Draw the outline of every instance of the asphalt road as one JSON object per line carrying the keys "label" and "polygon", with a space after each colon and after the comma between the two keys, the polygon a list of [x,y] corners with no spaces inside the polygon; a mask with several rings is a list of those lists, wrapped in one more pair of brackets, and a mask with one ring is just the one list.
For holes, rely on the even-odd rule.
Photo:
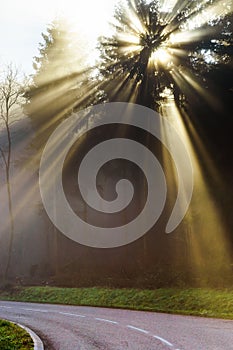
{"label": "asphalt road", "polygon": [[190,350],[229,350],[233,349],[233,321],[225,320],[173,315],[150,312],[143,312],[113,309],[72,306],[7,302],[0,301],[0,317],[26,325],[36,332],[44,342],[46,350],[94,350],[98,349],[105,350]]}

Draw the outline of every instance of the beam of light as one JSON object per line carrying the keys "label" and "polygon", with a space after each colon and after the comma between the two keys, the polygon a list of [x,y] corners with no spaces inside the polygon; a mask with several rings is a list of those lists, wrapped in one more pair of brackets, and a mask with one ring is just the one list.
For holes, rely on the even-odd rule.
{"label": "beam of light", "polygon": [[[40,162],[40,154],[35,154],[33,151],[33,157],[28,157],[28,159],[25,159],[23,168],[17,170],[17,174],[12,174],[11,179],[11,186],[13,190],[13,211],[14,221],[16,222],[27,215],[27,209],[28,205],[32,208],[36,208],[36,199],[38,202],[38,207],[39,209],[40,198],[37,174],[29,175],[38,166]],[[53,162],[48,169],[48,178],[52,185],[53,179],[56,175],[53,170],[56,166],[56,162]],[[62,111],[60,116],[58,115],[51,121],[44,126],[39,132],[42,136],[46,131],[46,130],[50,125],[50,123],[54,123],[57,117],[59,121],[61,116],[65,114],[65,111]],[[10,225],[9,220],[4,220],[1,224],[1,233],[8,232]],[[8,212],[8,207],[7,200],[1,203],[1,213]],[[1,198],[7,194],[7,186],[5,185],[0,187]],[[21,143],[17,143],[17,148],[21,148]],[[25,145],[25,140],[21,142]],[[58,145],[60,140],[57,140]],[[85,123],[84,126],[85,129]],[[65,139],[65,133],[64,136]]]}
{"label": "beam of light", "polygon": [[130,54],[134,55],[135,53],[139,53],[141,49],[141,46],[139,45],[132,45],[128,46],[120,48],[120,50],[124,55],[124,53],[126,54]]}
{"label": "beam of light", "polygon": [[[140,37],[142,33],[146,31],[145,25],[140,19],[137,14],[135,8],[135,4],[132,0],[132,7],[127,7],[129,21],[128,26],[124,25],[121,32],[118,29],[117,39],[123,43],[119,49],[123,55],[132,55],[132,58],[135,53],[139,53],[142,48],[140,44]],[[183,43],[197,41],[207,33],[198,29],[191,31],[177,31],[171,34],[167,41],[167,48],[160,47],[152,52],[150,60],[165,65],[171,61],[175,61],[175,55],[171,55],[168,49],[169,45],[173,46],[173,45],[177,44],[179,45]],[[161,4],[169,13],[168,9],[172,9],[176,7],[176,3],[173,1],[162,1]],[[206,11],[211,9],[211,15],[217,11],[220,5],[216,4],[211,6],[209,5]],[[187,18],[186,23],[191,23],[196,17],[196,13],[193,17]],[[93,58],[94,60],[98,59],[98,54],[93,54]],[[228,0],[227,0],[227,5],[225,2],[224,9],[228,8]],[[73,5],[69,7],[73,10]],[[129,27],[130,31],[126,28]]]}
{"label": "beam of light", "polygon": [[[211,5],[209,0],[197,2],[181,1],[176,3],[171,1],[161,1],[158,24],[161,23],[166,26],[150,40],[140,41],[142,47],[135,51],[135,57],[129,54],[129,49],[144,33],[138,34],[136,29],[132,36],[132,26],[124,26],[123,36],[128,43],[124,41],[124,46],[119,42],[113,43],[117,48],[116,52],[122,52],[124,56],[119,57],[118,65],[123,60],[121,76],[128,77],[127,72],[131,71],[130,77],[135,84],[134,98],[137,103],[137,93],[143,95],[148,93],[150,81],[153,75],[155,82],[154,87],[160,91],[159,95],[165,102],[160,102],[160,112],[164,118],[169,118],[181,136],[191,156],[194,165],[195,179],[195,190],[194,199],[183,227],[185,244],[187,257],[193,264],[194,274],[202,278],[208,278],[208,273],[213,271],[210,260],[206,255],[213,254],[221,269],[229,263],[229,252],[225,235],[225,227],[215,197],[209,189],[207,177],[200,158],[200,153],[205,160],[211,177],[216,178],[216,183],[220,183],[220,176],[214,167],[204,145],[201,141],[194,126],[188,123],[188,117],[181,114],[176,105],[173,94],[175,85],[179,90],[181,100],[182,94],[192,101],[207,101],[213,107],[219,110],[221,107],[216,96],[214,96],[204,87],[202,79],[188,66],[192,64],[192,45],[215,36],[214,20],[217,24],[219,19],[230,13],[229,3],[222,6],[220,2],[215,1]],[[176,171],[165,153],[164,162],[168,169],[170,189],[175,192],[176,184]],[[212,64],[212,52],[198,50],[198,59],[202,59],[205,65]],[[124,96],[123,87],[126,95],[127,85],[132,86],[131,80],[126,79],[115,97]],[[177,147],[167,129],[163,130],[165,139],[173,147]],[[127,54],[131,59],[135,58],[133,65],[129,64],[124,71],[125,58]],[[181,11],[187,10],[181,22],[177,18],[178,3]],[[185,205],[186,199],[184,194],[183,205]],[[168,13],[161,13],[162,8]],[[208,260],[208,267],[203,266]],[[145,56],[149,56],[148,64]],[[112,45],[113,52],[115,49]]]}
{"label": "beam of light", "polygon": [[187,31],[178,31],[171,34],[169,38],[169,41],[171,45],[179,44],[191,43],[200,41],[200,38],[208,37],[211,33],[212,31],[209,27],[208,30],[206,28],[205,30],[199,29]]}
{"label": "beam of light", "polygon": [[[190,155],[192,161],[194,173],[195,185],[194,197],[191,203],[190,208],[186,216],[184,224],[186,229],[184,239],[187,240],[188,255],[188,259],[192,264],[192,270],[194,274],[200,277],[208,279],[211,274],[215,273],[215,269],[218,268],[224,272],[230,264],[230,250],[226,236],[226,228],[220,214],[220,210],[214,197],[208,187],[208,176],[211,176],[216,179],[216,183],[220,186],[221,180],[220,175],[212,163],[208,153],[197,132],[186,114],[184,118],[176,106],[174,100],[170,99],[161,105],[161,113],[163,117],[169,119],[181,137]],[[168,167],[167,172],[169,175],[167,180],[170,185],[170,191],[176,178],[176,171],[173,165],[168,162],[166,153],[163,153],[164,163],[165,168]],[[176,147],[173,141],[172,136],[164,126],[163,130],[163,136],[172,147]],[[205,159],[206,163],[203,168],[199,159]],[[210,175],[204,171],[207,165]],[[214,257],[216,262],[214,265],[211,258]],[[184,194],[184,206],[186,200]],[[203,211],[203,204],[205,208]]]}
{"label": "beam of light", "polygon": [[166,13],[171,13],[177,2],[177,0],[163,0],[161,1],[160,2],[160,11]]}
{"label": "beam of light", "polygon": [[139,36],[136,36],[136,35],[125,32],[121,33],[118,33],[117,38],[118,40],[126,43],[130,43],[129,47],[131,44],[142,47],[138,44],[140,44],[140,40]]}
{"label": "beam of light", "polygon": [[173,75],[174,79],[180,87],[181,88],[188,85],[191,95],[194,93],[199,95],[204,100],[208,102],[210,106],[214,107],[215,109],[220,111],[221,109],[221,104],[216,96],[215,96],[202,86],[201,81],[198,81],[198,78],[193,74],[184,70],[177,70],[173,69],[171,73]]}
{"label": "beam of light", "polygon": [[[190,2],[189,0],[185,0],[181,1],[177,0],[174,4],[173,8],[171,7],[173,6],[169,6],[171,10],[165,11],[161,11],[161,18],[162,22],[166,24],[169,30],[168,31],[173,27],[173,21],[177,16],[178,13],[181,13]],[[161,1],[161,5],[160,5],[162,8],[163,1]]]}
{"label": "beam of light", "polygon": [[134,31],[138,34],[145,32],[146,29],[144,24],[143,23],[138,17],[134,11],[132,9],[128,8],[128,12],[130,20],[131,20],[129,25],[131,26]]}
{"label": "beam of light", "polygon": [[184,23],[183,27],[190,31],[191,30],[202,27],[206,24],[210,23],[214,23],[215,20],[219,20],[221,18],[225,16],[233,11],[233,5],[232,0],[226,0],[222,1],[218,1],[217,3],[211,4],[206,8],[205,8],[198,13],[193,16],[189,17],[186,22],[187,23]]}
{"label": "beam of light", "polygon": [[[223,4],[218,1],[212,3],[208,0],[204,0],[197,3],[190,4],[186,2],[188,10],[186,9],[184,4],[178,1],[165,1],[160,1],[160,5],[158,13],[161,17],[158,21],[158,29],[162,21],[165,27],[160,34],[155,34],[155,39],[144,38],[146,44],[151,52],[148,64],[148,68],[153,61],[158,70],[158,63],[169,68],[173,65],[179,63],[178,59],[183,52],[183,58],[188,57],[188,49],[182,49],[182,45],[198,42],[202,39],[211,37],[214,32],[212,24],[205,30],[201,28],[211,20],[213,21],[230,13],[232,6],[230,0],[226,0]],[[145,15],[138,12],[134,1],[131,1],[124,9],[124,23],[123,27],[117,25],[117,36],[115,45],[119,44],[118,51],[124,55],[133,57],[134,53],[138,53],[142,54],[144,49],[143,47],[144,43],[141,38],[147,33],[149,33],[149,26],[147,29],[148,20]],[[178,16],[174,12],[178,5],[183,11],[187,10],[187,13],[176,29],[170,31],[166,29],[171,24],[164,22],[164,14],[160,8],[166,9],[165,13],[173,13],[174,17]],[[217,56],[212,57],[210,53],[203,56],[207,64],[214,61]],[[144,65],[142,57],[142,64],[138,61],[138,68],[135,69],[138,75],[137,79],[140,79],[139,69]],[[162,35],[166,35],[164,40]],[[136,77],[136,73],[131,75]],[[199,16],[203,17],[200,20]],[[178,48],[179,51],[174,51]],[[147,1],[148,4],[152,2]],[[198,23],[198,27],[195,23]],[[143,20],[145,20],[143,25]],[[160,39],[162,40],[160,44]]]}
{"label": "beam of light", "polygon": [[[136,102],[141,92],[142,80],[145,87],[148,87],[148,73],[151,73],[151,63],[154,63],[154,72],[159,84],[161,70],[171,77],[174,84],[178,86],[183,93],[194,98],[200,97],[216,108],[220,108],[216,98],[206,91],[196,76],[187,70],[174,67],[182,57],[188,58],[188,50],[182,48],[182,43],[197,42],[212,32],[212,27],[208,33],[202,27],[212,21],[231,12],[233,4],[227,0],[223,3],[215,2],[197,13],[198,6],[192,8],[191,15],[188,15],[183,26],[177,29],[164,40],[158,42],[158,47],[151,49],[149,64],[145,66],[144,76],[137,80],[135,77],[140,67],[139,60],[140,53],[143,49],[141,42],[141,34],[148,34],[146,26],[136,13],[136,7],[127,10],[129,19],[128,26],[124,24],[121,31],[116,33],[117,40],[121,42],[121,46],[117,47],[118,52],[124,56],[124,64],[128,58],[135,58],[136,71],[131,76],[129,72],[122,74],[122,68],[117,68],[116,61],[108,63],[105,68],[114,68],[111,77],[96,82],[90,79],[90,75],[85,76],[86,72],[81,61],[73,66],[70,72],[53,69],[40,83],[43,88],[37,95],[34,101],[34,113],[46,107],[53,109],[66,93],[67,99],[58,112],[52,114],[51,118],[43,122],[38,133],[39,137],[43,137],[50,128],[54,127],[59,121],[77,105],[84,105],[97,91],[105,88],[108,83],[114,82],[112,92],[113,99],[122,98],[131,102]],[[191,156],[194,165],[197,193],[186,219],[186,227],[189,245],[190,253],[200,274],[203,272],[204,256],[209,250],[209,245],[213,245],[213,255],[219,259],[222,255],[227,262],[229,254],[224,234],[224,226],[219,213],[219,209],[207,186],[208,182],[202,167],[198,154],[202,155],[212,176],[219,180],[220,176],[209,160],[209,156],[199,136],[198,132],[185,113],[181,114],[175,104],[171,84],[163,89],[160,95],[167,102],[160,105],[160,113],[171,122],[180,134]],[[96,38],[95,29],[99,20],[103,20],[96,1],[96,7],[92,8],[91,15],[88,10],[79,24],[86,28],[91,42]],[[159,9],[167,14],[161,14],[162,22],[169,26],[168,20],[176,17],[175,11],[177,3],[172,0],[163,0]],[[32,187],[15,209],[15,214],[20,216],[27,203],[33,202],[37,188]],[[171,168],[169,183],[176,183],[176,172],[164,153],[164,164]],[[201,52],[207,64],[211,63],[215,59],[210,52]],[[23,172],[18,174],[15,180],[21,188],[25,186]],[[74,11],[80,2],[74,2],[66,12],[70,18],[74,15]],[[172,146],[176,147],[170,134],[165,128],[163,136]],[[48,170],[48,178],[52,182],[54,165],[53,163]],[[200,212],[200,200],[205,206],[205,213]],[[64,67],[66,62],[57,60],[56,65]],[[74,93],[73,98],[67,98],[70,93]],[[78,87],[79,94],[75,95],[75,91]],[[209,1],[201,1],[199,6]],[[89,69],[93,72],[99,67]],[[184,195],[183,202],[187,200]],[[78,73],[72,76],[70,73]],[[173,67],[169,66],[172,61]],[[91,26],[86,24],[91,22]]]}
{"label": "beam of light", "polygon": [[[58,90],[54,87],[50,92],[46,91],[37,93],[34,98],[33,105],[33,112],[37,113],[41,111],[46,108],[49,108],[51,111],[51,117],[46,120],[41,121],[41,124],[39,130],[37,130],[37,139],[43,139],[44,135],[68,114],[78,105],[85,105],[85,101],[95,94],[97,89],[101,90],[104,82],[97,84],[90,80],[85,83],[86,84],[81,86],[79,96],[74,88],[74,95],[71,95],[72,91],[62,86]],[[69,92],[69,94],[64,102],[60,107],[59,111],[55,112],[57,105],[57,101],[62,98],[65,92]]]}

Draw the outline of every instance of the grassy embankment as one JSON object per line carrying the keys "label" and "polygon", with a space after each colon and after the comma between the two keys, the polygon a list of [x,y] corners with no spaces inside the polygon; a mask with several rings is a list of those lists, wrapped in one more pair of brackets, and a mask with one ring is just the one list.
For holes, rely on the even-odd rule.
{"label": "grassy embankment", "polygon": [[233,319],[233,290],[190,289],[162,289],[150,290],[128,289],[92,288],[68,288],[46,287],[18,287],[8,291],[0,291],[0,300],[9,300],[30,302],[51,303],[88,306],[111,307],[151,311],[174,313],[188,315],[192,315],[224,318]]}
{"label": "grassy embankment", "polygon": [[4,320],[0,320],[0,349],[11,350],[33,350],[34,348],[33,342],[28,333],[21,328],[14,324]]}

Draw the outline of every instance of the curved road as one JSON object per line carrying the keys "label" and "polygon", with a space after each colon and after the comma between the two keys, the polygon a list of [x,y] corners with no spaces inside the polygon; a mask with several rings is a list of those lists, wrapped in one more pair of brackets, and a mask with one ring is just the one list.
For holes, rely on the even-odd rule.
{"label": "curved road", "polygon": [[42,339],[45,345],[45,350],[94,350],[98,349],[105,350],[191,350],[228,350],[233,349],[233,321],[164,314],[157,313],[114,309],[72,306],[40,304],[15,302],[8,302],[0,301],[0,318],[3,318],[26,325],[36,332]]}

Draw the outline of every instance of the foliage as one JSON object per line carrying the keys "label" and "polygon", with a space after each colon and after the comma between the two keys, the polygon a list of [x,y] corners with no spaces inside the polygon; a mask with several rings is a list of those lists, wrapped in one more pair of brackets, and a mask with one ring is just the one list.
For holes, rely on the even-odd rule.
{"label": "foliage", "polygon": [[54,79],[58,80],[61,78],[68,77],[76,69],[77,59],[74,55],[76,53],[72,43],[75,39],[73,34],[69,31],[68,26],[64,19],[56,19],[49,25],[47,29],[47,33],[42,33],[42,37],[44,42],[39,44],[39,52],[40,56],[34,57],[33,67],[35,71],[35,75],[33,77],[33,82],[37,87],[46,83],[54,83]]}
{"label": "foliage", "polygon": [[46,32],[42,34],[43,41],[39,45],[39,55],[34,58],[33,67],[35,72],[31,77],[31,84],[26,94],[27,102],[25,106],[25,110],[31,120],[37,135],[37,147],[43,145],[44,141],[48,138],[48,135],[61,120],[72,111],[77,102],[80,97],[80,85],[86,73],[86,68],[82,56],[83,47],[65,19],[59,17],[52,22],[47,28]]}
{"label": "foliage", "polygon": [[233,319],[233,290],[221,290],[194,288],[196,289],[171,289],[173,288],[151,290],[143,289],[128,289],[92,288],[67,288],[45,287],[25,287],[19,289],[14,294],[10,294],[1,292],[0,297],[3,300],[11,300],[32,302],[53,303],[73,305],[77,305],[125,308],[131,309],[183,314],[226,318]]}
{"label": "foliage", "polygon": [[[232,178],[232,113],[233,79],[233,8],[231,0],[184,1],[180,0],[174,2],[145,0],[127,0],[119,3],[112,26],[112,34],[99,39],[100,61],[100,74],[105,83],[103,88],[107,96],[106,101],[123,101],[141,104],[156,110],[166,118],[166,104],[170,99],[174,99],[178,108],[187,132],[200,163],[203,162],[199,145],[195,134],[200,135],[203,146],[212,157],[214,164],[223,175],[223,183]],[[222,202],[226,200],[230,186],[217,188],[211,184],[212,175],[208,174],[209,182],[217,202]],[[228,212],[231,205],[225,205],[218,209],[229,224],[229,232],[232,232],[232,217]],[[168,8],[169,3],[174,4]],[[211,170],[205,169],[206,173]],[[232,234],[230,239],[232,243]]]}
{"label": "foliage", "polygon": [[31,338],[28,333],[21,328],[14,324],[4,320],[0,320],[0,349],[9,350],[33,350],[34,348],[33,342]]}
{"label": "foliage", "polygon": [[208,87],[205,74],[219,65],[229,65],[232,60],[232,4],[228,1],[221,2],[212,0],[202,1],[177,1],[173,9],[164,9],[159,1],[128,0],[119,4],[115,12],[115,20],[113,24],[113,35],[100,38],[99,48],[101,53],[100,70],[102,75],[106,81],[105,87],[109,100],[119,100],[132,101],[153,108],[158,108],[159,103],[164,97],[164,90],[169,91],[173,94],[178,105],[183,103],[184,97],[191,104],[194,96],[198,91],[194,92],[196,85]]}

